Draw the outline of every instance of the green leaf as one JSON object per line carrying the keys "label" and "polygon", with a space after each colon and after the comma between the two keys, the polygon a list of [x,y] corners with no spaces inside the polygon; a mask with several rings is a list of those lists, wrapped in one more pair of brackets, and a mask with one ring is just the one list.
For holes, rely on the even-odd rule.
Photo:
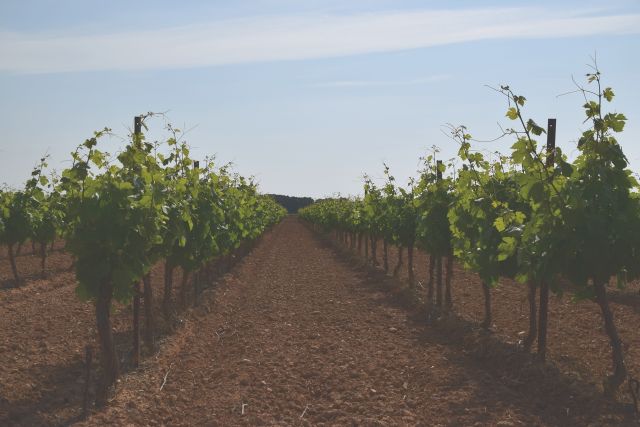
{"label": "green leaf", "polygon": [[612,88],[608,87],[604,89],[603,94],[604,98],[609,102],[611,102],[614,96],[614,92],[613,92]]}
{"label": "green leaf", "polygon": [[527,129],[533,133],[534,135],[539,136],[543,133],[546,133],[545,129],[536,124],[532,119],[529,119],[527,123]]}
{"label": "green leaf", "polygon": [[532,184],[527,193],[527,197],[532,200],[536,202],[540,202],[544,197],[544,186],[542,182],[538,181]]}
{"label": "green leaf", "polygon": [[604,120],[608,127],[610,128],[615,132],[622,132],[624,128],[627,118],[623,114],[619,113],[610,113],[604,116]]}
{"label": "green leaf", "polygon": [[514,237],[505,236],[502,240],[498,247],[498,255],[497,259],[500,261],[504,261],[510,257],[515,253],[517,241]]}

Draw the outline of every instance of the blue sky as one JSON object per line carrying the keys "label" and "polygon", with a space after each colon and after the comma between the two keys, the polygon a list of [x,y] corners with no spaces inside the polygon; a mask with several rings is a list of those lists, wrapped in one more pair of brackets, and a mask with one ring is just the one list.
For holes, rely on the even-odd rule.
{"label": "blue sky", "polygon": [[[640,170],[640,83],[640,3],[636,0],[550,2],[353,0],[345,1],[250,0],[241,2],[217,1],[32,1],[2,0],[0,8],[0,181],[15,186],[22,184],[39,156],[48,151],[53,168],[65,167],[70,152],[94,130],[107,126],[124,137],[136,113],[166,111],[173,124],[191,131],[186,135],[196,157],[215,153],[220,163],[233,162],[239,173],[256,176],[264,192],[318,196],[359,193],[364,172],[380,177],[384,161],[402,182],[419,168],[419,158],[437,144],[443,158],[453,157],[457,148],[442,132],[446,123],[465,124],[477,139],[490,139],[499,133],[498,124],[510,125],[504,117],[505,100],[484,85],[508,84],[528,99],[527,113],[542,125],[549,116],[558,118],[558,143],[571,154],[583,125],[580,96],[556,96],[573,89],[572,76],[580,81],[595,53],[606,83],[618,94],[611,108],[626,114],[630,121],[619,139],[635,170]],[[509,141],[482,144],[488,150],[507,150]],[[113,152],[123,143],[115,137],[104,145]]]}

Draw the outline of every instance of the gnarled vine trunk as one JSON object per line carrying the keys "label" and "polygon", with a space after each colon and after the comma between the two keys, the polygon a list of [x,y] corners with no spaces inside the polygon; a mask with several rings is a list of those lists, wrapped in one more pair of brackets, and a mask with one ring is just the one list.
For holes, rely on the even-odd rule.
{"label": "gnarled vine trunk", "polygon": [[532,345],[536,338],[537,332],[537,306],[536,301],[537,287],[535,282],[529,282],[528,285],[529,318],[529,329],[528,334],[523,341],[523,347],[525,351],[530,351]]}
{"label": "gnarled vine trunk", "polygon": [[133,341],[132,362],[133,366],[137,368],[139,366],[140,358],[140,290],[140,285],[139,281],[136,281],[133,286],[134,290],[133,303],[132,301],[133,309]]}
{"label": "gnarled vine trunk", "polygon": [[[198,300],[199,293],[200,295],[201,275],[202,272],[200,268],[199,270],[198,270],[194,273],[192,283],[193,281],[193,304],[194,308],[197,304]],[[243,256],[245,255],[240,255]]]}
{"label": "gnarled vine trunk", "polygon": [[182,281],[180,291],[180,300],[182,307],[186,307],[187,305],[187,298],[188,284],[190,273],[189,271],[185,271],[183,267],[182,277]]}
{"label": "gnarled vine trunk", "polygon": [[368,263],[369,259],[369,240],[368,236],[365,235],[364,238],[364,253],[365,263]]}
{"label": "gnarled vine trunk", "polygon": [[18,286],[20,279],[17,269],[14,252],[13,249],[14,245],[9,243],[8,248],[8,257],[14,278],[16,282],[16,287]]}
{"label": "gnarled vine trunk", "polygon": [[385,273],[388,273],[389,269],[388,256],[388,241],[385,237],[385,239],[383,239],[383,266]]}
{"label": "gnarled vine trunk", "polygon": [[174,266],[168,261],[166,261],[164,267],[164,281],[163,308],[163,313],[166,319],[170,316],[171,312],[172,289],[173,285],[173,278]]}
{"label": "gnarled vine trunk", "polygon": [[377,258],[377,239],[376,237],[372,235],[371,238],[371,254],[372,256],[371,263],[374,267],[378,265]]}
{"label": "gnarled vine trunk", "polygon": [[490,328],[492,322],[491,303],[491,293],[490,286],[484,281],[482,281],[482,285],[484,297],[484,304],[485,308],[484,319],[482,323],[482,327],[486,329]]}
{"label": "gnarled vine trunk", "polygon": [[546,280],[540,283],[539,321],[538,332],[538,352],[537,352],[539,360],[543,362],[546,360],[546,348],[547,336],[548,314],[549,288],[549,284]]}
{"label": "gnarled vine trunk", "polygon": [[110,280],[106,280],[100,285],[95,303],[97,328],[101,351],[100,362],[102,376],[100,382],[96,395],[96,405],[100,407],[105,405],[107,401],[107,397],[110,387],[114,385],[118,376],[118,360],[116,354],[112,332],[110,317],[110,312],[113,289],[113,285]]}
{"label": "gnarled vine trunk", "polygon": [[148,273],[143,276],[143,292],[145,315],[145,327],[144,338],[147,348],[151,351],[153,351],[155,347],[155,323],[153,307],[154,303],[153,294],[153,289],[152,287],[150,273]]}
{"label": "gnarled vine trunk", "polygon": [[443,305],[443,280],[442,257],[437,255],[436,260],[436,304],[439,309],[441,309]]}
{"label": "gnarled vine trunk", "polygon": [[614,321],[614,317],[609,305],[606,289],[606,284],[607,280],[603,278],[595,278],[593,283],[595,290],[596,301],[601,310],[604,323],[604,328],[609,338],[612,351],[613,375],[609,376],[604,383],[604,392],[606,396],[614,397],[619,387],[625,380],[627,375],[622,344]]}
{"label": "gnarled vine trunk", "polygon": [[453,306],[451,287],[452,280],[453,274],[453,267],[454,259],[453,254],[449,254],[447,258],[446,265],[445,293],[445,299],[444,304],[445,312],[450,312]]}
{"label": "gnarled vine trunk", "polygon": [[46,242],[41,242],[40,245],[41,266],[41,275],[44,277],[46,274],[46,270],[47,250],[47,246]]}
{"label": "gnarled vine trunk", "polygon": [[408,278],[409,284],[412,288],[413,287],[415,283],[415,276],[413,264],[414,264],[414,248],[413,244],[409,244],[407,247],[407,262]]}
{"label": "gnarled vine trunk", "polygon": [[429,264],[428,269],[429,273],[427,285],[427,299],[426,303],[427,313],[427,320],[428,324],[432,319],[433,317],[434,305],[434,285],[435,263],[435,258],[432,254],[429,257]]}
{"label": "gnarled vine trunk", "polygon": [[398,276],[403,263],[403,253],[404,249],[401,245],[398,248],[398,256],[397,263],[393,271],[393,276],[396,277]]}

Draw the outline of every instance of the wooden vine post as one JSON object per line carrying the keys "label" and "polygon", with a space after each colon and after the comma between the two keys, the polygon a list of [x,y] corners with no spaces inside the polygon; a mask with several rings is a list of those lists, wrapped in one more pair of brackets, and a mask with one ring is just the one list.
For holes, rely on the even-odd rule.
{"label": "wooden vine post", "polygon": [[[134,285],[133,308],[133,346],[132,363],[135,368],[139,367],[140,355],[140,284],[137,280]],[[139,116],[134,116],[134,140],[136,140],[140,137],[141,131],[141,121],[143,119]]]}
{"label": "wooden vine post", "polygon": [[[442,256],[438,255],[435,261],[436,277],[436,305],[439,311],[441,311],[443,306],[443,275]],[[439,183],[442,179],[442,160],[436,160],[436,181]]]}
{"label": "wooden vine post", "polygon": [[[200,267],[192,276],[193,301],[194,308],[197,304],[200,289],[201,269]],[[193,166],[196,173],[199,177],[200,162],[198,160],[194,160]]]}
{"label": "wooden vine post", "polygon": [[[547,335],[548,313],[549,289],[549,284],[547,280],[543,280],[540,284],[539,324],[538,333],[538,356],[540,360],[544,362],[546,358],[546,347]],[[553,167],[555,160],[556,126],[556,119],[550,118],[548,119],[547,136],[547,142],[546,146],[547,154],[546,164],[547,168]]]}

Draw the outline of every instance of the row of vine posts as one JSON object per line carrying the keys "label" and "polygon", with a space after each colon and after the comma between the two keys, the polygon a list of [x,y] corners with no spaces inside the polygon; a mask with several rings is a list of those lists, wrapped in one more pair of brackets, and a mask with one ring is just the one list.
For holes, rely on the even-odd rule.
{"label": "row of vine posts", "polygon": [[[451,127],[452,138],[460,144],[459,157],[464,161],[463,170],[470,175],[476,175],[474,184],[484,192],[483,182],[475,167],[480,166],[489,180],[497,180],[500,185],[512,185],[502,199],[494,194],[472,201],[486,216],[482,225],[493,230],[491,245],[493,261],[480,261],[489,264],[486,272],[470,252],[479,251],[478,236],[468,237],[471,247],[453,249],[451,233],[479,233],[473,222],[465,224],[466,218],[451,210],[454,201],[450,193],[454,191],[452,178],[443,179],[444,164],[432,156],[428,156],[417,188],[411,179],[408,202],[404,209],[420,223],[407,225],[393,205],[403,189],[396,190],[386,165],[386,201],[379,203],[380,191],[365,175],[364,197],[326,199],[300,211],[301,216],[325,231],[337,231],[338,240],[360,252],[364,240],[364,258],[377,267],[377,241],[383,239],[383,266],[385,273],[389,272],[388,257],[389,235],[398,248],[398,261],[392,276],[398,276],[405,246],[407,250],[408,284],[411,289],[416,285],[413,267],[413,245],[417,245],[429,255],[426,304],[427,323],[447,314],[452,308],[451,284],[454,258],[458,253],[471,254],[462,262],[466,267],[479,273],[484,296],[485,314],[482,326],[488,329],[491,325],[491,289],[500,277],[516,278],[526,284],[529,307],[529,330],[521,345],[527,352],[537,340],[537,359],[546,362],[549,301],[550,291],[559,292],[558,278],[576,285],[575,298],[591,298],[599,307],[612,352],[613,372],[603,383],[604,393],[612,397],[626,379],[631,383],[624,361],[624,351],[608,300],[606,288],[611,276],[618,275],[618,285],[623,286],[628,279],[640,276],[640,249],[637,242],[640,237],[640,204],[634,195],[640,186],[627,167],[627,160],[611,132],[622,132],[626,119],[622,113],[602,113],[603,101],[611,102],[614,95],[612,88],[602,88],[600,72],[594,64],[594,72],[587,74],[587,82],[597,84],[597,92],[577,86],[585,98],[584,110],[593,127],[583,132],[578,144],[579,156],[571,164],[556,146],[556,118],[548,118],[546,130],[521,115],[526,98],[516,95],[507,85],[495,90],[508,98],[509,106],[506,116],[522,124],[522,130],[507,129],[503,134],[517,136],[510,158],[502,156],[494,163],[485,160],[482,154],[470,151],[471,137],[464,126]],[[546,133],[546,146],[538,153],[533,137]],[[409,227],[415,239],[400,239],[402,227]],[[521,234],[528,215],[535,218],[535,222]],[[520,254],[517,239],[523,239],[526,251]],[[524,257],[522,272],[513,268]],[[594,222],[609,234],[599,234]],[[509,203],[525,203],[525,207],[509,206]],[[375,209],[387,209],[387,218],[380,212]],[[612,250],[601,251],[608,244]],[[589,94],[595,96],[595,101],[588,99]]]}
{"label": "row of vine posts", "polygon": [[[99,361],[95,404],[103,406],[120,373],[119,358],[116,352],[111,320],[113,301],[132,306],[132,338],[129,362],[133,369],[141,364],[141,337],[149,354],[156,350],[156,325],[151,269],[164,260],[164,292],[161,305],[163,317],[169,325],[173,319],[173,278],[176,267],[182,269],[182,281],[177,298],[184,309],[188,306],[187,295],[192,292],[194,306],[204,287],[210,285],[215,277],[228,271],[251,247],[266,230],[284,217],[287,212],[270,197],[259,194],[255,183],[229,171],[229,164],[214,170],[213,158],[206,157],[203,165],[189,156],[189,146],[182,140],[183,132],[164,122],[170,136],[166,141],[146,141],[142,129],[147,127],[144,121],[155,113],[134,117],[134,125],[127,146],[114,157],[96,147],[100,139],[113,134],[108,128],[95,132],[72,152],[72,164],[58,176],[53,172],[50,179],[44,175],[48,156],[41,158],[23,189],[0,188],[0,243],[6,246],[16,288],[22,283],[14,258],[25,241],[41,244],[41,268],[44,276],[47,247],[61,236],[65,242],[65,249],[71,256],[77,282],[76,292],[81,299],[93,301],[99,353],[90,345],[86,345],[83,399],[83,415],[89,412],[93,360]],[[144,310],[144,329],[140,322]]]}

